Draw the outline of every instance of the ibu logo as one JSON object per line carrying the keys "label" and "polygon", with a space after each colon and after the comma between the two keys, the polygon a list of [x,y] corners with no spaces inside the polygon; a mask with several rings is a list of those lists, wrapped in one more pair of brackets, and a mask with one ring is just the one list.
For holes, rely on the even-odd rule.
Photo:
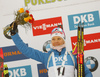
{"label": "ibu logo", "polygon": [[9,68],[8,72],[9,70],[9,77],[32,77],[31,66],[30,65],[28,66],[23,66],[21,67]]}
{"label": "ibu logo", "polygon": [[84,22],[84,28],[88,28],[93,27],[100,26],[99,12],[97,11],[93,11],[91,12],[83,13],[71,15],[68,16],[69,26],[70,30],[74,30],[77,29],[78,25],[78,23],[81,22],[79,21]]}

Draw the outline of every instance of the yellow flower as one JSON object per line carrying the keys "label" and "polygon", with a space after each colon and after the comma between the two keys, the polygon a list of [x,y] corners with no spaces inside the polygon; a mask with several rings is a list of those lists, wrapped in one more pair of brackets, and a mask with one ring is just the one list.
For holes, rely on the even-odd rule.
{"label": "yellow flower", "polygon": [[32,17],[28,16],[28,18],[32,20]]}
{"label": "yellow flower", "polygon": [[29,20],[28,16],[27,18],[24,18],[25,23],[26,22],[30,21]]}
{"label": "yellow flower", "polygon": [[22,13],[24,12],[24,8],[20,8],[19,12]]}

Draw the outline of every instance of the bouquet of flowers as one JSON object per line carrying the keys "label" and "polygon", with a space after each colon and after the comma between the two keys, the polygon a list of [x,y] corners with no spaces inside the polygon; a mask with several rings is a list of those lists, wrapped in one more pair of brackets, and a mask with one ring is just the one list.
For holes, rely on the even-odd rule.
{"label": "bouquet of flowers", "polygon": [[[30,28],[34,21],[33,15],[29,13],[29,10],[25,10],[24,8],[20,8],[17,12],[15,12],[14,16],[15,14],[15,18],[13,22],[16,22],[18,24],[16,25],[21,25],[23,27],[27,29],[29,26]],[[10,30],[13,28],[9,25],[11,24],[7,25],[4,29],[4,33],[5,37],[8,37],[6,38],[11,39]],[[18,32],[18,30],[15,31]]]}

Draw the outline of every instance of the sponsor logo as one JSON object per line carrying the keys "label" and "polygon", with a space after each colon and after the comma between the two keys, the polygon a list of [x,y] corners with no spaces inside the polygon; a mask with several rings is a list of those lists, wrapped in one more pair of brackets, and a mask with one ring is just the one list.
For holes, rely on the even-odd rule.
{"label": "sponsor logo", "polygon": [[[96,49],[100,48],[100,33],[96,33],[92,34],[84,35],[84,50],[87,50]],[[72,48],[73,50],[77,42],[77,36],[73,36],[74,37],[71,37]]]}
{"label": "sponsor logo", "polygon": [[9,75],[9,77],[32,77],[31,66],[29,64],[28,66],[24,66],[20,67],[10,68],[8,69]]}
{"label": "sponsor logo", "polygon": [[34,0],[36,1],[32,0],[24,0],[25,4],[25,6],[28,6],[30,4],[34,6],[36,5],[40,5],[44,4],[53,3],[59,1],[57,2],[65,1],[63,0]]}
{"label": "sponsor logo", "polygon": [[50,34],[53,29],[53,28],[58,27],[60,26],[58,25],[62,25],[62,21],[61,17],[54,17],[56,18],[52,18],[39,20],[34,21],[34,24],[32,26],[33,32],[33,36],[43,35],[46,34]]}
{"label": "sponsor logo", "polygon": [[97,11],[93,11],[91,12],[83,13],[71,15],[68,16],[69,26],[70,30],[74,30],[77,29],[78,25],[78,23],[81,22],[79,21],[84,22],[84,28],[88,28],[93,27],[100,26],[99,12]]}
{"label": "sponsor logo", "polygon": [[16,46],[11,46],[7,47],[2,47],[4,56],[4,62],[15,61],[17,60],[28,59],[27,57],[20,52]]}
{"label": "sponsor logo", "polygon": [[50,51],[51,50],[50,46],[51,42],[51,40],[49,40],[45,42],[43,46],[43,51],[46,52]]}
{"label": "sponsor logo", "polygon": [[43,64],[37,64],[38,68],[38,71],[39,77],[48,77],[48,73],[47,70]]}
{"label": "sponsor logo", "polygon": [[[55,57],[55,62],[62,62],[63,60],[63,56],[59,57]],[[67,61],[67,59],[64,60]]]}
{"label": "sponsor logo", "polygon": [[86,58],[85,61],[87,67],[88,67],[91,72],[94,72],[98,67],[98,62],[96,58],[91,56],[90,56]]}
{"label": "sponsor logo", "polygon": [[[59,57],[55,57],[56,66],[57,65],[61,65],[63,60],[63,56],[62,55]],[[67,59],[66,57],[65,60],[65,64],[68,64]]]}

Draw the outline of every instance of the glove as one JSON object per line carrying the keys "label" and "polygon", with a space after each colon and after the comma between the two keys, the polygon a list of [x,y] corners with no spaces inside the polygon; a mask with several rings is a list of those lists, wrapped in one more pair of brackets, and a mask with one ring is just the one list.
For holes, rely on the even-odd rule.
{"label": "glove", "polygon": [[11,35],[15,35],[16,34],[17,26],[18,26],[16,22],[12,22],[10,25],[11,29],[10,31]]}

